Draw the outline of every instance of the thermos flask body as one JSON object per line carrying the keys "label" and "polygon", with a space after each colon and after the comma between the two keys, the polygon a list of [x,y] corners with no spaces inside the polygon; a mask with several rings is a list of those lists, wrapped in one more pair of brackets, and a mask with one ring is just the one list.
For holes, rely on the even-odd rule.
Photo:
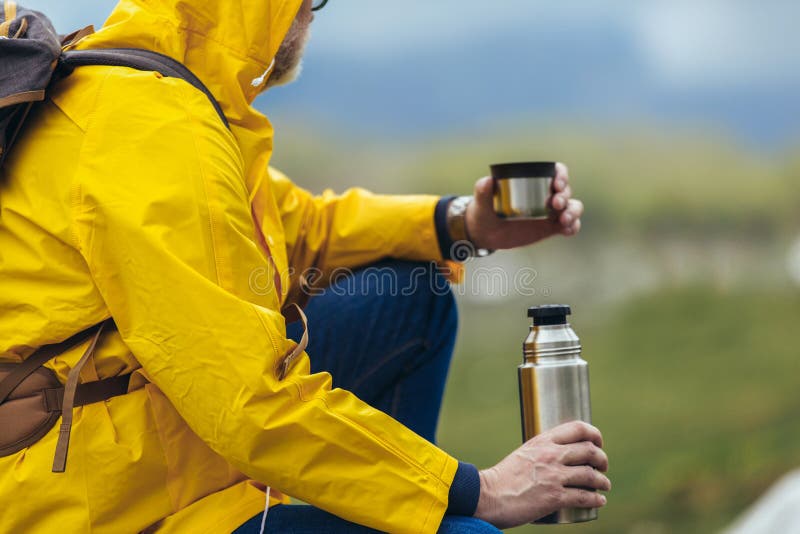
{"label": "thermos flask body", "polygon": [[[523,438],[526,441],[545,431],[567,422],[578,420],[591,423],[591,405],[587,362],[581,358],[581,347],[579,338],[565,320],[570,311],[568,306],[541,306],[529,309],[529,316],[535,320],[523,345],[524,362],[519,368],[520,407],[522,420]],[[560,510],[535,522],[538,523],[576,523],[598,519],[597,509],[575,509]]]}

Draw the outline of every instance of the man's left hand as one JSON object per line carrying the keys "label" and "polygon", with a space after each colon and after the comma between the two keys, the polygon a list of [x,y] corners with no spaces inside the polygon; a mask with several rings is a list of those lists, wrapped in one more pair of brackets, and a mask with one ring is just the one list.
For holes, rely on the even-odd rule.
{"label": "man's left hand", "polygon": [[493,202],[493,183],[490,177],[481,178],[475,185],[474,201],[470,203],[466,211],[466,221],[467,231],[475,247],[495,250],[522,247],[559,234],[570,236],[576,235],[581,230],[581,217],[584,211],[583,203],[579,200],[573,199],[567,167],[562,163],[557,163],[552,195],[549,200],[551,214],[548,219],[534,220],[508,220],[498,217],[494,211]]}

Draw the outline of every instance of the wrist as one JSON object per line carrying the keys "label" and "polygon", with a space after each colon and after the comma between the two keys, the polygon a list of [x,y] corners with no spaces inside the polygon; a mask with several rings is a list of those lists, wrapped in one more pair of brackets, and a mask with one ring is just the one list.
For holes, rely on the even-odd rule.
{"label": "wrist", "polygon": [[493,482],[495,475],[491,468],[485,470],[479,471],[480,487],[480,493],[477,506],[474,515],[477,518],[491,523],[495,506],[493,490]]}
{"label": "wrist", "polygon": [[466,196],[460,196],[451,200],[448,206],[447,215],[447,227],[450,237],[453,242],[471,242],[470,236],[467,228],[466,215],[467,211],[472,203],[472,197]]}
{"label": "wrist", "polygon": [[477,248],[488,249],[486,240],[482,237],[481,226],[478,221],[478,208],[477,204],[473,198],[469,203],[465,211],[464,221],[465,225],[465,230],[469,237],[471,243]]}
{"label": "wrist", "polygon": [[[483,246],[484,240],[476,239],[476,235],[479,228],[476,218],[475,208],[476,204],[474,198],[470,196],[463,196],[452,199],[447,210],[447,227],[451,241],[455,244],[453,256],[465,256],[452,258],[458,260],[463,260],[470,256],[484,257],[494,252]],[[464,243],[469,244],[466,248],[460,245]]]}

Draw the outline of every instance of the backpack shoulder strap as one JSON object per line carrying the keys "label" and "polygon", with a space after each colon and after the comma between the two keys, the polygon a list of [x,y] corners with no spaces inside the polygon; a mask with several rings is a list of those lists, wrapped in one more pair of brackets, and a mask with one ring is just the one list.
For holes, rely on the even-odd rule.
{"label": "backpack shoulder strap", "polygon": [[59,68],[69,72],[75,67],[84,66],[118,66],[131,68],[144,71],[156,71],[164,76],[183,79],[205,94],[213,106],[226,128],[231,128],[219,104],[213,95],[197,76],[192,73],[187,67],[170,57],[162,54],[146,50],[129,48],[115,48],[111,49],[83,50],[78,51],[72,50],[63,52],[59,60]]}
{"label": "backpack shoulder strap", "polygon": [[55,357],[78,345],[83,343],[97,334],[105,323],[111,320],[107,320],[84,330],[59,343],[42,346],[35,352],[27,358],[12,372],[0,383],[0,404],[6,401],[9,396],[23,381],[40,367]]}

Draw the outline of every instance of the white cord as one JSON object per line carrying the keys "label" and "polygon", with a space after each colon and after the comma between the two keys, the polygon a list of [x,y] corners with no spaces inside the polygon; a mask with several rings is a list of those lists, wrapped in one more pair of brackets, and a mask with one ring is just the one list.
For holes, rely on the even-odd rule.
{"label": "white cord", "polygon": [[270,486],[266,486],[266,499],[264,512],[263,512],[259,534],[264,534],[265,530],[266,522],[269,509],[270,495],[270,490],[271,490]]}
{"label": "white cord", "polygon": [[273,68],[275,64],[275,59],[273,58],[270,64],[264,73],[260,77],[256,78],[251,81],[251,85],[256,88],[258,88],[262,86],[266,80],[266,79]]}

